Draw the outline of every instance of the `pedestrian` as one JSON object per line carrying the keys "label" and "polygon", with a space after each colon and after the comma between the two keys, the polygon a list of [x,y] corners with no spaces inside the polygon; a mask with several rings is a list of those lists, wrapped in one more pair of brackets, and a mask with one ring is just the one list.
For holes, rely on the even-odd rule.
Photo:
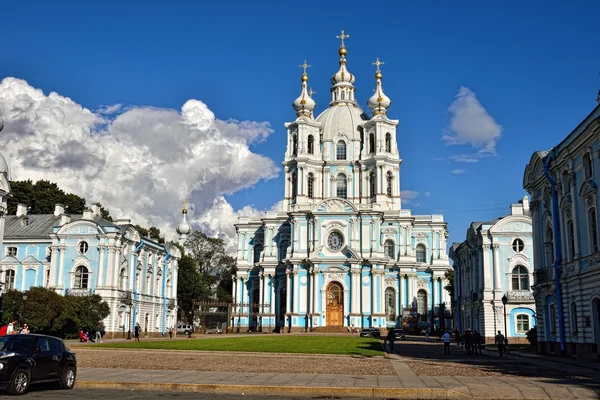
{"label": "pedestrian", "polygon": [[498,349],[500,356],[503,356],[505,338],[504,335],[502,335],[501,331],[498,331],[498,333],[495,337],[495,343],[498,347]]}
{"label": "pedestrian", "polygon": [[140,337],[141,326],[140,328],[139,322],[137,322],[134,328],[134,337],[136,342],[140,342],[139,335]]}
{"label": "pedestrian", "polygon": [[386,338],[387,343],[388,347],[388,353],[394,354],[394,346],[395,338],[395,334],[393,329],[388,329],[388,332]]}
{"label": "pedestrian", "polygon": [[7,335],[16,333],[15,332],[14,327],[15,323],[14,319],[13,321],[12,321],[8,324],[7,331]]}
{"label": "pedestrian", "polygon": [[170,327],[169,330],[169,338],[172,339],[173,335],[173,327]]}
{"label": "pedestrian", "polygon": [[461,334],[459,330],[457,328],[455,331],[455,335],[457,346],[461,346],[462,349],[462,347],[463,339]]}
{"label": "pedestrian", "polygon": [[20,333],[23,334],[28,334],[30,333],[28,325],[25,322],[22,326]]}
{"label": "pedestrian", "polygon": [[450,348],[451,336],[449,332],[447,331],[442,335],[442,339],[444,344],[444,355],[450,355]]}
{"label": "pedestrian", "polygon": [[465,333],[464,337],[463,338],[464,344],[464,348],[467,355],[472,355],[473,337],[473,335],[470,328],[468,328]]}
{"label": "pedestrian", "polygon": [[99,321],[100,327],[100,343],[104,342],[103,341],[102,339],[106,332],[105,326],[103,322],[101,321]]}
{"label": "pedestrian", "polygon": [[430,330],[428,327],[425,332],[425,341],[428,342],[429,340]]}
{"label": "pedestrian", "polygon": [[102,338],[100,322],[99,321],[95,329],[95,343],[102,343]]}
{"label": "pedestrian", "polygon": [[481,334],[476,330],[475,329],[473,335],[473,339],[475,354],[478,355],[476,354],[482,355],[482,342],[483,342]]}

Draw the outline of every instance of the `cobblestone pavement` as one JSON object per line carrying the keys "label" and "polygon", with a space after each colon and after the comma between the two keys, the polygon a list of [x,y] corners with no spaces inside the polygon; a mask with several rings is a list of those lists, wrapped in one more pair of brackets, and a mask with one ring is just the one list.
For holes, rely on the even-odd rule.
{"label": "cobblestone pavement", "polygon": [[581,376],[576,372],[553,369],[547,365],[540,365],[531,360],[511,356],[499,358],[494,352],[484,350],[482,355],[467,355],[465,351],[454,343],[451,346],[451,356],[445,356],[442,342],[435,340],[428,342],[418,338],[409,338],[405,341],[396,342],[395,351],[418,376],[463,376],[467,377],[504,376],[536,377],[547,378],[573,378]]}
{"label": "cobblestone pavement", "polygon": [[83,348],[75,348],[79,367],[167,370],[210,371],[219,372],[239,372],[276,373],[284,371],[290,373],[337,374],[364,375],[394,375],[394,371],[388,359],[381,357],[339,356],[277,355],[249,353],[228,353],[177,351],[105,349]]}

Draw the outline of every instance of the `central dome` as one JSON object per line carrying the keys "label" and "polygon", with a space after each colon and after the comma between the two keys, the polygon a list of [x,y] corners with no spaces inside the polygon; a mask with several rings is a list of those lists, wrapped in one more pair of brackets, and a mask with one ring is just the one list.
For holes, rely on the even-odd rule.
{"label": "central dome", "polygon": [[325,110],[317,117],[316,121],[322,123],[322,128],[323,140],[332,140],[336,134],[341,133],[347,135],[350,140],[360,140],[360,133],[358,127],[370,118],[358,107],[350,103],[333,105]]}

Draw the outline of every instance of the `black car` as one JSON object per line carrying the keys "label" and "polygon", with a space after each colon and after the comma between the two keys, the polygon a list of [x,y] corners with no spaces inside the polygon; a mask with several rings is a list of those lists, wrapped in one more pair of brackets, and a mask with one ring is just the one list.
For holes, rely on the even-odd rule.
{"label": "black car", "polygon": [[0,335],[0,390],[7,390],[9,394],[20,395],[26,393],[29,388],[30,384],[49,382],[57,382],[60,389],[72,389],[75,382],[77,371],[75,354],[69,350],[61,339],[51,336],[31,334]]}
{"label": "black car", "polygon": [[377,328],[366,328],[362,329],[359,335],[361,336],[359,337],[367,337],[380,338],[381,334],[380,330]]}
{"label": "black car", "polygon": [[406,338],[405,334],[403,330],[404,329],[396,328],[395,327],[394,332],[395,338],[398,340],[405,340]]}

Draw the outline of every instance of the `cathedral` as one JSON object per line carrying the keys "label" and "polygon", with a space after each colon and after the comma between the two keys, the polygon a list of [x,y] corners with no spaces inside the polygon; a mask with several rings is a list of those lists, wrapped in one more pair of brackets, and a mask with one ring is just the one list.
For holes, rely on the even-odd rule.
{"label": "cathedral", "polygon": [[376,59],[375,90],[367,104],[373,116],[368,116],[360,107],[355,96],[355,76],[348,71],[345,39],[349,37],[342,31],[339,52],[339,68],[331,78],[331,100],[328,108],[315,118],[315,103],[308,88],[307,63],[302,64],[301,93],[293,103],[297,119],[286,124],[287,144],[284,161],[285,183],[283,212],[267,212],[263,217],[242,217],[236,225],[238,244],[236,259],[237,271],[233,286],[234,308],[231,323],[238,329],[284,332],[297,331],[344,331],[348,329],[402,327],[413,331],[448,326],[450,299],[446,289],[446,272],[451,269],[446,253],[447,227],[442,215],[413,215],[409,209],[403,209],[400,188],[400,168],[402,161],[399,154],[396,131],[399,121],[388,118],[387,111],[392,101],[383,93],[381,63]]}

